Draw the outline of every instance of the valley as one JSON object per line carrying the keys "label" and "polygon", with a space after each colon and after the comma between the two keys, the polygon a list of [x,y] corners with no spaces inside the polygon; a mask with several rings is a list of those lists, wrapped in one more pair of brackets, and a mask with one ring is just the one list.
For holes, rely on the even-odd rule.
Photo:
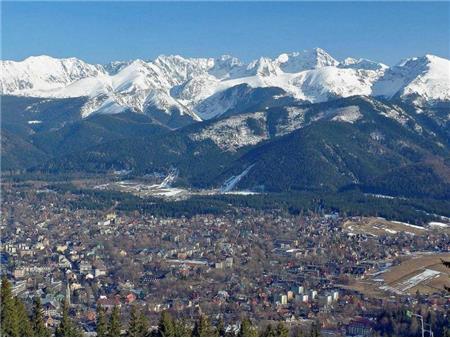
{"label": "valley", "polygon": [[[60,327],[67,310],[79,330],[90,336],[98,335],[100,311],[112,317],[114,311],[131,323],[137,311],[153,324],[142,329],[141,334],[163,336],[160,322],[173,315],[178,336],[197,335],[200,321],[211,320],[208,335],[275,335],[269,328],[277,326],[277,335],[316,336],[419,335],[418,323],[405,315],[410,311],[421,313],[437,335],[447,334],[450,225],[450,60],[432,55],[412,57],[391,66],[365,59],[348,58],[337,60],[321,48],[243,62],[234,57],[187,58],[176,55],[92,65],[76,58],[30,57],[22,61],[1,61],[1,168],[2,172],[1,249],[2,269],[11,284],[12,294],[28,305],[40,294],[46,326],[53,331]],[[246,322],[252,330],[242,334]],[[124,329],[115,335],[130,334]]]}

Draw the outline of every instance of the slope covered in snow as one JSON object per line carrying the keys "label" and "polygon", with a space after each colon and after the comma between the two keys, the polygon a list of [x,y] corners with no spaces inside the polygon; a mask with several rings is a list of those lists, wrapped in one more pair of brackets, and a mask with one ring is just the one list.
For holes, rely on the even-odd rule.
{"label": "slope covered in snow", "polygon": [[391,98],[397,96],[403,99],[409,100],[419,105],[424,105],[428,103],[450,101],[450,61],[441,57],[430,55],[425,55],[424,57],[408,59],[389,69],[380,80],[375,83],[373,91],[373,96],[383,96],[387,98]]}
{"label": "slope covered in snow", "polygon": [[373,82],[377,80],[378,74],[373,71],[349,69],[343,69],[329,66],[318,69],[302,72],[290,82],[299,90],[305,100],[313,102],[321,102],[340,97],[346,97],[356,95],[370,95]]}
{"label": "slope covered in snow", "polygon": [[450,71],[449,60],[430,55],[409,59],[392,68],[370,60],[348,58],[340,62],[319,47],[313,50],[282,54],[274,59],[263,57],[246,64],[231,56],[224,56],[217,58],[184,58],[180,56],[160,56],[152,61],[137,60],[126,62],[113,62],[104,66],[88,64],[76,58],[57,59],[46,56],[30,57],[20,62],[10,61],[1,61],[0,94],[61,98],[85,96],[89,98],[82,110],[82,116],[86,117],[93,113],[113,113],[129,109],[161,118],[162,114],[169,116],[183,116],[195,121],[213,118],[222,114],[242,100],[243,90],[228,90],[244,84],[252,88],[279,87],[295,99],[313,102],[322,102],[337,98],[358,95],[372,95],[390,98],[398,97],[420,105],[437,102],[450,101]]}
{"label": "slope covered in snow", "polygon": [[319,48],[311,50],[305,50],[301,52],[296,52],[288,54],[281,54],[276,60],[279,66],[284,72],[289,73],[297,73],[306,70],[324,67],[329,66],[338,66],[339,62],[336,60],[324,50]]}
{"label": "slope covered in snow", "polygon": [[95,77],[107,74],[101,65],[91,65],[75,58],[59,59],[42,55],[44,56],[33,56],[19,62],[11,61],[0,61],[1,76],[0,79],[0,90],[2,94],[33,96],[45,97],[46,95],[53,96],[54,91],[65,87],[79,80],[90,77]]}
{"label": "slope covered in snow", "polygon": [[379,70],[381,71],[386,69],[389,68],[387,65],[369,60],[365,59],[357,59],[351,58],[349,57],[339,64],[339,67],[344,68],[360,69],[371,70]]}

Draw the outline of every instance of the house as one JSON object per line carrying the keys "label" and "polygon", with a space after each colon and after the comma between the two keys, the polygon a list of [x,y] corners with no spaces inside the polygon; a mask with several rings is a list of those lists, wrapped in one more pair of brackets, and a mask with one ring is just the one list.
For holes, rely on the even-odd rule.
{"label": "house", "polygon": [[107,274],[107,270],[105,264],[102,262],[98,262],[95,264],[94,275],[96,278],[101,276],[105,276]]}
{"label": "house", "polygon": [[373,323],[369,320],[365,318],[359,317],[356,318],[350,321],[346,328],[346,332],[348,336],[372,336],[373,332]]}
{"label": "house", "polygon": [[126,295],[125,300],[126,303],[129,304],[133,303],[137,298],[135,294],[134,293],[130,293]]}
{"label": "house", "polygon": [[61,268],[66,268],[70,269],[72,268],[72,264],[70,262],[65,256],[61,255],[59,255],[58,258],[58,266]]}
{"label": "house", "polygon": [[13,275],[15,279],[17,279],[24,278],[26,274],[26,269],[22,267],[18,268],[15,268],[13,272]]}
{"label": "house", "polygon": [[45,300],[42,305],[44,315],[48,317],[55,317],[59,315],[58,306],[57,302],[53,300]]}
{"label": "house", "polygon": [[85,260],[81,260],[79,264],[79,269],[80,273],[88,273],[92,270],[92,266],[91,263]]}
{"label": "house", "polygon": [[108,310],[112,310],[113,307],[116,306],[120,308],[121,307],[121,303],[119,297],[112,297],[108,298],[105,296],[100,296],[100,297],[97,302],[98,305],[100,305],[108,311]]}

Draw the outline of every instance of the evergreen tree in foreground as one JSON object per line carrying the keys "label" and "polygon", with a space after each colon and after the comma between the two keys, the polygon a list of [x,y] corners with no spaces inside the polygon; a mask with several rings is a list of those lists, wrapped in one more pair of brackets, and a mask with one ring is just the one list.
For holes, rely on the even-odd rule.
{"label": "evergreen tree in foreground", "polygon": [[149,324],[147,319],[144,313],[141,312],[139,316],[138,323],[139,332],[139,336],[140,336],[144,337],[148,335],[149,331]]}
{"label": "evergreen tree in foreground", "polygon": [[314,337],[319,337],[320,335],[320,324],[317,320],[313,322],[311,326],[311,336]]}
{"label": "evergreen tree in foreground", "polygon": [[220,337],[224,337],[226,334],[225,328],[225,324],[223,320],[223,318],[220,318],[216,326],[216,335]]}
{"label": "evergreen tree in foreground", "polygon": [[60,337],[66,337],[71,336],[73,337],[82,336],[81,332],[78,329],[71,319],[69,315],[69,303],[65,300],[62,307],[62,317],[60,322],[55,332],[55,336]]}
{"label": "evergreen tree in foreground", "polygon": [[279,322],[276,328],[276,336],[279,337],[285,337],[289,336],[289,330],[283,322]]}
{"label": "evergreen tree in foreground", "polygon": [[261,335],[261,336],[266,337],[275,337],[276,335],[275,329],[273,328],[272,324],[269,323],[264,331]]}
{"label": "evergreen tree in foreground", "polygon": [[245,317],[247,318],[242,319],[239,333],[239,337],[254,337],[258,336],[257,330],[253,327],[252,323],[249,318]]}
{"label": "evergreen tree in foreground", "polygon": [[192,331],[192,336],[197,337],[208,337],[213,335],[214,334],[214,330],[213,329],[210,325],[207,316],[203,315],[200,315],[194,326],[193,333]]}
{"label": "evergreen tree in foreground", "polygon": [[50,331],[46,326],[44,320],[43,311],[40,298],[37,294],[34,299],[33,310],[31,320],[32,327],[34,332],[34,335],[38,337],[46,337],[50,336]]}
{"label": "evergreen tree in foreground", "polygon": [[15,307],[17,312],[17,316],[19,325],[19,336],[24,337],[29,337],[34,336],[34,332],[31,324],[28,312],[25,305],[16,297],[15,300]]}
{"label": "evergreen tree in foreground", "polygon": [[97,312],[96,317],[96,332],[98,337],[106,337],[108,332],[108,327],[105,309],[99,304],[98,305],[96,311]]}
{"label": "evergreen tree in foreground", "polygon": [[171,337],[175,336],[175,327],[174,322],[169,312],[165,310],[161,313],[161,317],[158,326],[158,335],[162,337]]}
{"label": "evergreen tree in foreground", "polygon": [[121,332],[121,321],[120,310],[118,306],[114,306],[110,319],[108,331],[108,335],[113,337],[118,336],[120,336]]}
{"label": "evergreen tree in foreground", "polygon": [[131,308],[129,324],[128,323],[128,328],[127,335],[133,337],[137,337],[141,335],[139,324],[139,315],[136,306],[133,305]]}
{"label": "evergreen tree in foreground", "polygon": [[174,321],[174,335],[177,337],[182,337],[191,336],[192,332],[190,325],[189,325],[183,320],[179,319]]}
{"label": "evergreen tree in foreground", "polygon": [[1,298],[1,332],[2,336],[19,336],[20,330],[17,311],[15,301],[12,295],[12,289],[10,283],[4,275],[1,284],[1,290],[0,294]]}

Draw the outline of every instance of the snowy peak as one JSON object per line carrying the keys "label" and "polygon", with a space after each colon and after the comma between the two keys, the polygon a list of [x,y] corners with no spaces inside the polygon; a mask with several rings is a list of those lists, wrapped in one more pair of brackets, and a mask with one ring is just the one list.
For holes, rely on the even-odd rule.
{"label": "snowy peak", "polygon": [[238,72],[243,66],[242,62],[237,58],[233,57],[229,55],[222,55],[221,57],[214,59],[214,65],[209,69],[208,73],[218,79],[222,79],[231,78],[232,74]]}
{"label": "snowy peak", "polygon": [[387,65],[369,60],[360,58],[361,59],[349,58],[351,57],[347,58],[341,63],[339,65],[340,68],[365,69],[363,70],[366,70],[383,71],[390,67],[387,66]]}
{"label": "snowy peak", "polygon": [[152,62],[161,72],[167,79],[171,79],[174,85],[179,84],[195,76],[201,75],[207,71],[211,66],[212,68],[214,62],[213,59],[201,58],[189,58],[191,59],[184,58],[178,55],[174,55],[166,56],[163,55],[158,57]]}
{"label": "snowy peak", "polygon": [[367,73],[352,69],[343,69],[331,66],[302,72],[292,80],[292,84],[298,88],[302,94],[304,99],[313,102],[322,102],[341,97],[346,97],[356,95],[370,95],[373,82],[376,81],[377,75],[372,72]]}
{"label": "snowy peak", "polygon": [[29,91],[37,90],[43,92],[61,88],[81,79],[89,77],[95,77],[106,73],[102,66],[88,64],[81,60],[74,58],[59,59],[46,56],[32,56],[20,62],[10,61],[0,61],[1,75],[1,89],[2,94],[23,94]]}
{"label": "snowy peak", "polygon": [[323,67],[328,66],[336,66],[340,63],[326,52],[323,49],[317,48],[310,50],[304,50],[301,52],[296,52],[288,54],[281,54],[276,60],[279,66],[284,72],[289,73],[297,73],[306,70],[314,69]]}
{"label": "snowy peak", "polygon": [[378,96],[383,96],[389,98],[398,97],[412,102],[418,105],[424,105],[437,102],[446,102],[450,101],[450,61],[440,57],[432,55],[424,55],[426,56],[406,59],[385,72],[384,76],[375,84],[373,91],[373,95]]}
{"label": "snowy peak", "polygon": [[133,61],[114,61],[103,65],[103,67],[105,70],[109,75],[114,75],[116,74],[130,64]]}
{"label": "snowy peak", "polygon": [[194,120],[217,117],[236,102],[243,100],[241,90],[229,90],[233,88],[259,88],[274,87],[279,88],[295,99],[313,102],[321,102],[354,95],[383,96],[387,98],[399,98],[418,105],[432,104],[450,101],[450,71],[449,60],[431,55],[408,59],[391,68],[383,64],[365,59],[348,58],[340,62],[321,48],[282,54],[275,58],[262,57],[246,64],[228,54],[217,58],[187,58],[177,55],[162,55],[151,61],[138,60],[113,62],[104,66],[88,64],[76,58],[58,59],[47,56],[30,57],[22,61],[1,61],[0,86],[1,94],[59,98],[85,96],[89,98],[81,113],[83,117],[95,112],[116,112],[127,109],[143,113],[172,116],[174,111],[181,116],[189,116]]}
{"label": "snowy peak", "polygon": [[280,70],[275,62],[269,58],[262,57],[252,62],[247,66],[245,74],[242,75],[247,76],[251,76],[255,75],[264,77],[275,76],[279,74]]}

